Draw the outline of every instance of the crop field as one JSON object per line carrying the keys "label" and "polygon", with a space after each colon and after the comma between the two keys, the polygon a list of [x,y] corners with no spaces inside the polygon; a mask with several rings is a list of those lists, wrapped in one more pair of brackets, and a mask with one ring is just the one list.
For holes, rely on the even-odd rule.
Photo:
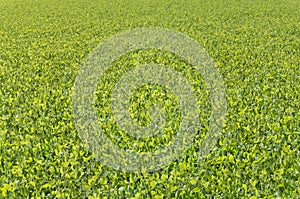
{"label": "crop field", "polygon": [[[0,198],[100,198],[253,198],[300,198],[300,0],[171,0],[123,0],[108,1],[100,0],[0,0]],[[121,45],[129,46],[136,45],[132,50],[115,57],[104,70],[99,68],[106,60],[102,56],[113,57],[104,50],[123,49]],[[207,54],[198,59],[192,55],[186,59],[175,52],[194,52],[192,42],[200,44]],[[187,109],[197,113],[197,117],[180,132]],[[212,71],[199,71],[192,61],[199,60],[203,67],[213,62]],[[154,123],[157,109],[164,117],[163,123]],[[195,99],[175,95],[186,90],[194,95]],[[129,104],[125,113],[121,102],[127,95]],[[92,134],[95,126],[101,128],[101,134]],[[137,130],[125,130],[132,124],[138,126]],[[141,129],[153,130],[152,134],[145,134]],[[94,114],[90,114],[89,103],[93,105]],[[148,82],[137,87],[139,80]],[[153,83],[154,79],[169,86]],[[132,92],[130,97],[121,89]],[[154,47],[164,43],[164,49]],[[93,81],[95,89],[88,89]],[[120,117],[128,122],[122,125]],[[148,45],[154,37],[154,45]],[[138,78],[129,78],[137,74]],[[186,46],[185,41],[192,41]]]}

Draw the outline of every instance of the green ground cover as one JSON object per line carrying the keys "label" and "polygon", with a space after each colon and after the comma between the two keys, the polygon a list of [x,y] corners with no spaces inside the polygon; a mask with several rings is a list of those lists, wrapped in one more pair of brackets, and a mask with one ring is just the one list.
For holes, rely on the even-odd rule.
{"label": "green ground cover", "polygon": [[[36,1],[32,0],[0,0],[0,198],[277,198],[296,198],[300,196],[300,122],[300,0],[258,1],[211,0],[199,1],[159,1],[143,0],[139,1],[53,0]],[[216,145],[209,154],[199,159],[197,155],[202,140],[209,127],[207,118],[201,118],[201,131],[196,137],[191,148],[180,158],[167,167],[155,172],[131,173],[117,171],[95,160],[92,153],[87,150],[82,143],[74,126],[72,104],[72,94],[74,81],[83,60],[104,39],[121,32],[142,27],[163,27],[181,32],[198,41],[214,60],[223,78],[226,88],[227,108],[226,119],[222,133]],[[172,54],[149,49],[131,53],[115,62],[99,84],[97,107],[99,119],[109,111],[106,98],[100,97],[110,97],[107,88],[117,80],[124,68],[136,66],[136,61],[169,64],[175,69],[182,71],[198,90],[199,103],[203,103],[203,115],[210,112],[208,98],[201,76],[192,72],[192,68]],[[158,100],[166,109],[175,127],[179,115],[172,114],[178,103],[175,96],[169,95],[160,87],[151,85],[136,92],[135,98],[142,101],[133,102],[131,113],[135,119],[142,118],[143,125],[148,124],[147,104],[158,96]],[[141,141],[130,140],[124,133],[114,132],[115,127],[109,123],[102,124],[115,144],[125,149],[132,148],[139,151],[152,150],[170,140],[173,135],[172,131],[168,132],[163,139],[153,139]],[[151,94],[145,98],[146,89],[151,90]]]}

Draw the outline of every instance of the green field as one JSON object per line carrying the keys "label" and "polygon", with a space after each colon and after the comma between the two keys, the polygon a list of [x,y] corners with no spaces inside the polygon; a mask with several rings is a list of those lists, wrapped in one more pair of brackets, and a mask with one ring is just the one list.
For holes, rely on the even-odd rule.
{"label": "green field", "polygon": [[[300,12],[300,0],[294,0],[195,0],[191,1],[175,0],[171,1],[133,0],[125,1],[67,0],[63,1],[53,0],[0,0],[0,198],[204,198],[300,198]],[[170,125],[166,134],[143,140],[132,140],[125,132],[121,132],[112,121],[109,103],[110,90],[125,71],[141,63],[153,63],[169,65],[183,74],[193,86],[202,108],[201,113],[199,131],[193,140],[193,144],[181,157],[162,169],[152,172],[133,173],[116,170],[95,159],[94,154],[85,147],[75,127],[74,120],[72,94],[76,77],[86,57],[104,40],[125,31],[144,27],[160,27],[181,32],[200,43],[213,60],[222,76],[226,89],[227,111],[222,133],[216,144],[209,153],[199,158],[198,154],[203,140],[209,131],[209,115],[211,111],[209,97],[205,83],[200,74],[195,73],[192,66],[172,53],[151,49],[144,49],[130,53],[121,57],[113,63],[98,85],[96,106],[99,122],[109,138],[119,147],[138,151],[153,151],[172,140],[179,122],[177,97],[171,94],[166,94],[164,88],[153,85],[146,86],[138,90],[133,98],[141,101],[133,101],[130,112],[134,120],[142,125],[149,125],[148,107],[154,102],[162,104],[168,114]]]}

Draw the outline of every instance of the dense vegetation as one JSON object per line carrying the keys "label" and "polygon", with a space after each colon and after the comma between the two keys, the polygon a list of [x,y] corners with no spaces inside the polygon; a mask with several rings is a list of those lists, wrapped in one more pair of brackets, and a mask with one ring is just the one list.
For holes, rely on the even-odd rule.
{"label": "dense vegetation", "polygon": [[[300,0],[252,1],[216,0],[194,1],[152,1],[148,0],[134,1],[102,1],[90,0],[86,1],[30,0],[0,0],[0,183],[0,198],[180,198],[276,198],[296,198],[300,196],[300,115]],[[161,170],[153,172],[132,173],[117,171],[96,160],[83,144],[74,125],[72,105],[72,94],[74,81],[85,57],[106,38],[121,32],[141,27],[163,27],[181,32],[198,41],[214,60],[226,86],[227,110],[224,128],[216,146],[205,156],[198,159],[197,153],[201,142],[208,128],[208,116],[201,119],[201,132],[195,139],[191,148],[180,158]],[[97,91],[99,96],[109,97],[108,89],[120,78],[121,73],[127,68],[135,66],[136,61],[168,64],[185,74],[198,90],[199,103],[207,104],[208,98],[201,76],[192,72],[192,67],[185,63],[173,54],[152,49],[147,49],[131,53],[117,60],[102,78]],[[136,92],[135,98],[142,101],[134,101],[130,112],[135,116],[140,114],[145,124],[149,121],[146,107],[148,102],[157,100],[170,112],[174,111],[177,104],[176,97],[165,94],[164,88],[150,85]],[[102,125],[115,144],[125,149],[138,146],[136,150],[152,150],[168,141],[173,135],[170,130],[165,139],[155,139],[137,144],[123,134],[110,130],[116,128],[108,123]],[[109,100],[103,101],[99,98],[97,103],[99,119],[107,111]],[[169,117],[175,126],[178,118],[170,113]],[[147,99],[143,97],[148,89],[152,91]]]}

